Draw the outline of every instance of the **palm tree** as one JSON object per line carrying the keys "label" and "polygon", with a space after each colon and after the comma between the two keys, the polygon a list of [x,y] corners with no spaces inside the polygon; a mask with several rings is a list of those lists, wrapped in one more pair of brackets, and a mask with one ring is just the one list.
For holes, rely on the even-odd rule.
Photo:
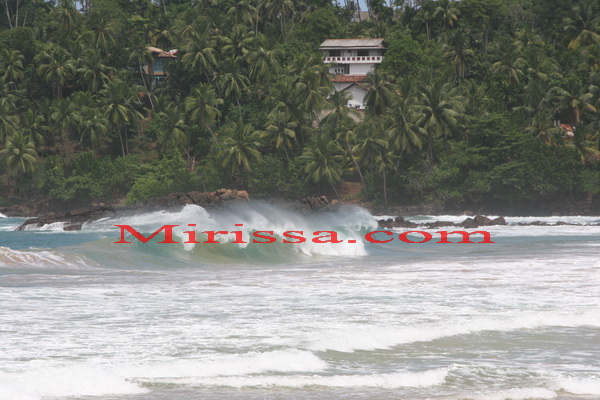
{"label": "palm tree", "polygon": [[368,90],[364,99],[367,109],[370,110],[376,115],[381,115],[392,102],[393,98],[394,88],[392,84],[380,73],[376,73],[368,75],[366,83]]}
{"label": "palm tree", "polygon": [[21,81],[24,77],[24,56],[18,50],[0,49],[0,75],[2,75],[3,82],[14,90],[16,89],[16,82]]}
{"label": "palm tree", "polygon": [[336,197],[339,197],[337,191],[336,186],[341,180],[341,176],[345,162],[342,148],[337,141],[330,141],[323,135],[318,135],[305,147],[301,159],[306,162],[305,171],[307,175],[306,181],[319,184],[325,181],[330,185],[335,193]]}
{"label": "palm tree", "polygon": [[383,182],[384,204],[387,205],[388,203],[387,190],[387,171],[394,168],[394,159],[395,157],[393,151],[391,150],[389,142],[384,141],[385,145],[379,148],[379,152],[376,156],[374,160],[374,164],[377,170],[382,173]]}
{"label": "palm tree", "polygon": [[433,19],[437,18],[441,19],[442,25],[446,28],[451,28],[455,27],[458,21],[458,17],[460,16],[460,12],[454,5],[454,1],[444,0],[439,0],[439,5],[435,10],[433,14]]}
{"label": "palm tree", "polygon": [[185,113],[177,106],[173,105],[162,112],[159,115],[165,126],[159,134],[158,144],[163,150],[175,149],[184,150],[190,141],[186,132],[188,127],[185,123]]}
{"label": "palm tree", "polygon": [[20,114],[20,130],[29,137],[29,141],[33,142],[37,149],[38,148],[45,144],[46,138],[43,133],[46,128],[44,125],[44,119],[42,115],[38,114],[37,110],[30,109]]}
{"label": "palm tree", "polygon": [[419,119],[418,124],[426,130],[429,142],[428,145],[428,161],[431,162],[433,158],[433,141],[438,138],[450,136],[457,127],[462,116],[463,106],[464,99],[458,93],[449,83],[444,83],[440,80],[421,87],[420,103],[416,110],[423,115]]}
{"label": "palm tree", "polygon": [[233,16],[236,24],[248,24],[254,26],[258,23],[258,12],[256,7],[251,0],[236,0],[228,9],[226,14]]}
{"label": "palm tree", "polygon": [[225,130],[227,136],[222,143],[222,149],[217,156],[223,160],[222,164],[224,168],[229,168],[234,175],[237,174],[251,171],[251,163],[260,161],[262,157],[259,149],[261,145],[261,133],[253,128],[251,124],[246,124],[240,119],[237,123]]}
{"label": "palm tree", "polygon": [[92,151],[94,154],[96,150],[107,137],[109,122],[105,116],[95,108],[85,107],[81,112],[77,126],[80,137],[80,143],[87,142],[91,145]]}
{"label": "palm tree", "polygon": [[356,170],[359,176],[363,189],[366,193],[367,189],[363,174],[355,154],[357,151],[356,147],[352,145],[356,142],[357,132],[356,126],[353,130],[345,129],[339,130],[335,140],[343,142],[345,149],[346,156],[350,159]]}
{"label": "palm tree", "polygon": [[521,55],[520,43],[502,39],[495,49],[494,61],[490,67],[490,72],[497,75],[502,75],[507,77],[509,83],[519,83],[524,74],[523,69],[525,66],[525,61]]}
{"label": "palm tree", "polygon": [[115,44],[115,37],[118,31],[118,26],[115,20],[109,21],[101,14],[96,16],[93,20],[91,20],[87,30],[86,30],[79,36],[78,40],[81,40],[87,43],[92,43],[96,50],[102,50],[104,54],[108,54],[110,47]]}
{"label": "palm tree", "polygon": [[33,172],[37,161],[37,154],[34,143],[30,141],[28,136],[21,132],[14,132],[7,137],[5,147],[4,149],[0,150],[0,155],[6,157],[7,167],[7,174],[21,177],[28,172]]}
{"label": "palm tree", "polygon": [[103,57],[96,50],[88,49],[84,54],[84,56],[81,60],[82,66],[76,70],[81,76],[81,80],[86,84],[90,92],[95,93],[105,85],[107,84],[113,72],[113,69],[103,63]]}
{"label": "palm tree", "polygon": [[236,70],[236,71],[226,73],[226,74],[221,77],[221,89],[224,97],[231,101],[235,101],[238,107],[240,107],[240,100],[242,97],[243,93],[247,88],[250,82],[248,78],[240,72]]}
{"label": "palm tree", "polygon": [[401,152],[405,152],[409,153],[415,150],[420,150],[422,146],[422,138],[427,134],[426,129],[418,125],[419,120],[422,116],[417,110],[417,106],[413,104],[412,99],[405,97],[399,99],[393,103],[391,110],[391,120],[386,132],[393,147]]}
{"label": "palm tree", "polygon": [[326,77],[323,66],[312,64],[314,61],[310,58],[306,63],[311,65],[303,69],[298,80],[295,84],[294,92],[300,107],[304,112],[312,116],[315,120],[320,121],[321,106],[326,102],[326,96],[332,92],[331,82]]}
{"label": "palm tree", "polygon": [[215,142],[217,142],[217,138],[211,128],[211,125],[220,117],[221,113],[217,107],[225,102],[222,99],[218,97],[213,87],[209,84],[201,84],[194,88],[189,96],[184,101],[185,109],[189,116],[189,120],[197,124],[202,128],[210,132]]}
{"label": "palm tree", "polygon": [[277,53],[273,50],[267,50],[260,46],[247,54],[247,59],[250,66],[250,71],[249,78],[259,82],[268,82],[279,72],[280,68],[276,58]]}
{"label": "palm tree", "polygon": [[454,66],[458,78],[463,79],[467,73],[468,67],[473,61],[475,52],[469,48],[469,38],[463,30],[459,28],[448,34],[446,41],[442,48],[444,52],[444,59]]}
{"label": "palm tree", "polygon": [[12,134],[15,130],[17,125],[18,118],[15,114],[14,104],[6,97],[0,97],[0,141],[3,141],[8,135]]}
{"label": "palm tree", "polygon": [[286,21],[287,17],[292,16],[295,14],[294,0],[261,0],[261,6],[264,10],[267,17],[275,19],[276,18],[280,20],[280,26],[282,35],[284,42],[287,40],[287,23]]}
{"label": "palm tree", "polygon": [[141,114],[134,108],[139,105],[139,98],[137,97],[136,88],[118,79],[112,79],[99,93],[101,96],[101,100],[104,104],[105,115],[108,120],[117,130],[121,146],[122,154],[124,157],[128,152],[128,145],[127,124],[131,122],[142,118]]}
{"label": "palm tree", "polygon": [[70,137],[81,117],[76,108],[75,103],[65,99],[59,99],[53,102],[51,111],[50,120],[52,126],[58,133],[54,141],[57,146],[57,151],[65,154],[68,159],[72,157],[74,150],[71,142]]}
{"label": "palm tree", "polygon": [[568,49],[576,49],[582,46],[600,44],[600,34],[597,32],[600,25],[600,15],[593,1],[587,4],[583,4],[573,7],[573,18],[565,18],[565,30],[572,39],[568,45]]}
{"label": "palm tree", "polygon": [[325,129],[325,132],[334,134],[338,131],[342,131],[351,130],[355,124],[355,120],[352,118],[358,118],[360,114],[356,109],[348,107],[348,102],[350,98],[350,94],[345,91],[337,91],[329,96],[327,103],[324,108],[327,107],[328,114],[322,119],[321,124]]}
{"label": "palm tree", "polygon": [[559,116],[563,116],[565,121],[567,121],[574,126],[578,126],[581,121],[581,114],[586,111],[597,112],[596,108],[592,103],[596,93],[599,93],[599,88],[592,85],[591,86],[571,89],[564,89],[560,87],[554,87],[548,92],[550,102],[556,106],[555,114]]}
{"label": "palm tree", "polygon": [[55,45],[51,45],[49,48],[43,51],[36,57],[36,61],[39,66],[37,71],[39,75],[43,77],[47,82],[52,84],[53,90],[54,98],[62,98],[64,85],[69,81],[75,72],[75,62],[70,56],[66,50],[59,46]]}
{"label": "palm tree", "polygon": [[285,112],[275,110],[269,115],[265,129],[261,134],[263,139],[268,139],[269,142],[273,143],[276,149],[283,148],[287,160],[289,161],[289,156],[287,150],[288,148],[292,148],[293,143],[296,139],[296,135],[294,129],[299,125],[295,122],[289,120],[289,116]]}
{"label": "palm tree", "polygon": [[206,77],[207,80],[210,80],[209,74],[212,73],[217,63],[216,53],[215,49],[216,41],[209,36],[207,32],[202,33],[198,32],[190,33],[190,38],[185,45],[185,53],[182,58],[182,63],[186,68]]}
{"label": "palm tree", "polygon": [[60,0],[58,7],[55,8],[56,15],[61,31],[71,31],[75,26],[79,17],[79,13],[76,8],[73,0]]}
{"label": "palm tree", "polygon": [[[129,61],[137,63],[141,81],[149,98],[152,109],[155,110],[155,106],[150,91],[152,88],[154,81],[154,76],[152,67],[154,60],[153,54],[143,42],[139,42],[128,50],[130,51]],[[148,78],[146,76],[146,71],[143,70],[146,65]]]}
{"label": "palm tree", "polygon": [[229,56],[230,59],[234,62],[240,64],[244,61],[246,57],[252,48],[256,39],[255,35],[244,25],[235,25],[228,36],[226,38],[226,42],[222,49],[223,53]]}

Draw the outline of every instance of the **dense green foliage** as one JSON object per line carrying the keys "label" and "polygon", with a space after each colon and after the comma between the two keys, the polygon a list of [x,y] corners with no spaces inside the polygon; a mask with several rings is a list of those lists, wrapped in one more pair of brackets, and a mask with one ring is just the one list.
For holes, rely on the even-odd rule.
{"label": "dense green foliage", "polygon": [[[556,0],[368,1],[370,18],[355,22],[356,1],[254,0],[202,0],[191,3],[167,0],[156,3],[146,0],[44,1],[16,0],[5,2],[0,20],[0,148],[3,204],[10,196],[31,199],[43,198],[75,204],[124,198],[131,203],[175,191],[210,190],[230,186],[249,190],[253,196],[299,196],[326,191],[336,195],[341,180],[362,182],[364,199],[398,203],[436,202],[450,205],[539,202],[579,198],[600,193],[600,7],[595,0],[560,1]],[[359,115],[347,107],[346,93],[335,93],[317,48],[324,38],[384,37],[388,49],[383,64],[367,80],[367,111]],[[168,59],[166,79],[159,80],[158,72],[145,66],[154,59],[147,46],[179,50],[176,58]],[[569,137],[559,123],[574,127],[574,137]]]}

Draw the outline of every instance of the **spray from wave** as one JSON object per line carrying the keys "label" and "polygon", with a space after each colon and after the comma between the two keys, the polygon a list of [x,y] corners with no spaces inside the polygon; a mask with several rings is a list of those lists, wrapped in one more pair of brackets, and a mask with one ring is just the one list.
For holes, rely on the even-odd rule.
{"label": "spray from wave", "polygon": [[[114,244],[115,247],[132,247],[137,251],[160,251],[179,258],[218,261],[229,261],[233,259],[252,261],[287,261],[290,257],[297,258],[303,256],[363,256],[367,254],[362,238],[365,233],[377,227],[377,223],[369,212],[359,207],[344,207],[335,212],[302,214],[263,203],[250,203],[236,205],[210,213],[203,208],[195,205],[188,205],[180,211],[161,211],[93,222],[84,225],[83,231],[100,231],[113,233],[116,240],[121,231],[113,225],[128,225],[144,234],[152,233],[164,225],[180,225],[173,230],[180,244],[160,244],[158,238],[148,243]],[[202,241],[206,231],[241,231],[244,239],[247,243],[232,243],[235,237],[231,234],[217,234],[215,237],[221,244],[200,244],[184,243],[188,237],[185,232],[193,229],[197,233],[198,241]],[[315,231],[335,231],[344,243],[313,243],[311,240]],[[255,231],[272,231],[277,240],[275,243],[253,243],[249,239]],[[302,231],[307,239],[305,243],[281,243],[285,231]],[[356,243],[346,243],[353,239]],[[194,228],[188,225],[195,224]]]}

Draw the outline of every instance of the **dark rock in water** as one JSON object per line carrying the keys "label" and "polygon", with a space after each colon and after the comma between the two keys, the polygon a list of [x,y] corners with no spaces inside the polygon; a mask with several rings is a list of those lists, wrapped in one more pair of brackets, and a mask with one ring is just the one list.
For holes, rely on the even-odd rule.
{"label": "dark rock in water", "polygon": [[326,196],[321,196],[317,197],[307,197],[301,200],[302,203],[308,206],[312,210],[320,210],[329,209],[330,207],[330,203],[327,198]]}
{"label": "dark rock in water", "polygon": [[64,223],[63,229],[66,231],[80,230],[84,223],[101,219],[101,218],[112,217],[116,215],[116,210],[112,207],[98,207],[90,209],[76,210],[68,212],[63,215],[56,215],[52,213],[45,216],[27,220],[16,229],[19,231],[25,230],[26,227],[39,228],[54,223],[60,222]]}
{"label": "dark rock in water", "polygon": [[432,228],[451,227],[456,225],[453,222],[449,221],[437,221],[433,222],[427,223],[424,225],[428,228]]}
{"label": "dark rock in water", "polygon": [[98,220],[103,218],[143,211],[150,211],[160,209],[165,209],[184,206],[190,204],[195,204],[204,207],[211,207],[227,203],[227,204],[240,201],[249,201],[249,196],[247,192],[241,190],[222,189],[212,192],[191,192],[187,193],[179,192],[160,197],[151,198],[144,202],[139,203],[133,206],[119,207],[98,207],[90,209],[77,210],[73,210],[61,215],[57,215],[50,213],[40,217],[27,220],[16,229],[19,230],[24,230],[30,225],[32,229],[39,228],[45,225],[60,222],[64,223],[63,229],[66,231],[81,230],[84,223]]}
{"label": "dark rock in water", "polygon": [[474,218],[475,223],[479,226],[486,226],[490,225],[492,220],[482,215],[476,215]]}
{"label": "dark rock in water", "polygon": [[475,228],[479,227],[479,226],[475,220],[474,218],[467,218],[459,224],[461,226],[465,228]]}
{"label": "dark rock in water", "polygon": [[491,219],[490,225],[507,225],[507,223],[504,217],[500,216],[501,217],[496,218],[492,220]]}

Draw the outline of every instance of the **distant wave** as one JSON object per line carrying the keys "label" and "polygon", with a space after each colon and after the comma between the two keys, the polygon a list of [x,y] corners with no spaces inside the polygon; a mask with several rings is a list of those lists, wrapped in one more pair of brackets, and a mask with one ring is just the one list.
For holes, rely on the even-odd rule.
{"label": "distant wave", "polygon": [[566,327],[589,326],[600,327],[600,309],[578,315],[549,313],[528,313],[506,318],[477,318],[457,323],[402,327],[395,328],[385,327],[379,327],[361,328],[354,325],[345,329],[334,330],[320,333],[318,339],[310,341],[307,348],[314,351],[320,351],[333,350],[341,352],[353,352],[359,350],[367,350],[386,349],[398,345],[419,342],[427,342],[447,337],[477,333],[487,331],[510,331],[548,326],[559,326]]}

